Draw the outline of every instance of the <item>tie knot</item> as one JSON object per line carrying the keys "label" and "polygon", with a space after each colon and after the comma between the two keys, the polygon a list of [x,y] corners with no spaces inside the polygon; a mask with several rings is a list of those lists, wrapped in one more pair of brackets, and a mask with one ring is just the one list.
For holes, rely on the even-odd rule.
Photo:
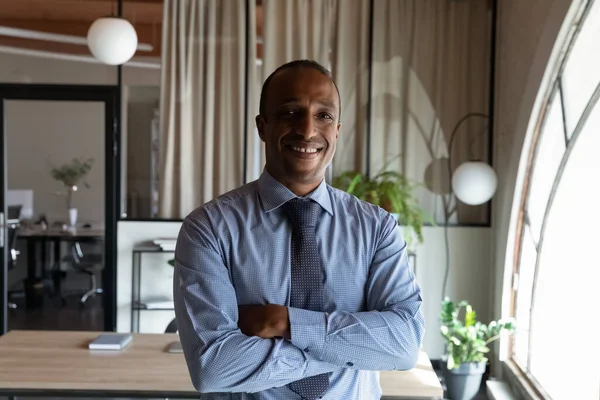
{"label": "tie knot", "polygon": [[293,226],[299,227],[308,226],[316,226],[319,215],[320,215],[321,207],[318,203],[309,199],[295,198],[283,204],[283,210],[286,216]]}

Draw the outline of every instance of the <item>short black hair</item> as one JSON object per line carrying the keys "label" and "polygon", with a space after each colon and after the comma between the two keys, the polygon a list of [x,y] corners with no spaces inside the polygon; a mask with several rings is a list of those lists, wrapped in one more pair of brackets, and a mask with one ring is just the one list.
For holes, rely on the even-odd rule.
{"label": "short black hair", "polygon": [[314,60],[302,59],[300,60],[294,60],[282,65],[269,75],[263,84],[261,91],[259,107],[259,114],[264,117],[266,117],[266,96],[270,82],[277,73],[283,70],[298,68],[312,68],[327,76],[331,81],[337,91],[339,108],[338,113],[338,121],[341,121],[341,97],[337,86],[329,70]]}

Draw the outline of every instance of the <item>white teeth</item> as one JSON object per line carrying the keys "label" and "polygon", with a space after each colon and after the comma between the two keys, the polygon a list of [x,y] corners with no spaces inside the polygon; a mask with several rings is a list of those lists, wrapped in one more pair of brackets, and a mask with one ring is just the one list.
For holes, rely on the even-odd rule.
{"label": "white teeth", "polygon": [[318,150],[314,148],[301,148],[293,146],[292,145],[292,149],[295,151],[307,153],[316,153]]}

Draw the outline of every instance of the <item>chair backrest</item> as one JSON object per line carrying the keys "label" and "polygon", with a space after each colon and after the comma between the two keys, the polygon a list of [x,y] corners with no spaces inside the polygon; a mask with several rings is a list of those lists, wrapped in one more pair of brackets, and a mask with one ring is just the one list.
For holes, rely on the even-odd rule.
{"label": "chair backrest", "polygon": [[173,319],[168,325],[166,329],[165,328],[165,333],[177,333],[178,331],[177,323],[176,319]]}
{"label": "chair backrest", "polygon": [[19,251],[17,249],[17,244],[18,232],[20,225],[13,222],[8,225],[8,247],[10,251],[8,262],[8,268],[11,269],[16,265],[17,257],[19,255]]}
{"label": "chair backrest", "polygon": [[82,251],[80,243],[77,241],[71,243],[71,248],[70,246],[71,253],[73,260],[73,262],[77,264],[81,262],[81,260],[83,257],[83,251]]}

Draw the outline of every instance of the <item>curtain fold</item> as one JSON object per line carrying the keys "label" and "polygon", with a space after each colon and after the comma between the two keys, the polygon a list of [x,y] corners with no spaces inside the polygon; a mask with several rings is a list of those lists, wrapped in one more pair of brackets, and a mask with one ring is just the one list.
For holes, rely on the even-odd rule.
{"label": "curtain fold", "polygon": [[164,0],[163,29],[161,64],[161,89],[160,106],[161,148],[159,186],[159,214],[161,218],[183,218],[193,209],[223,193],[243,183],[243,160],[246,77],[246,9],[244,0]]}
{"label": "curtain fold", "polygon": [[368,95],[369,61],[369,48],[370,1],[366,0],[345,0],[336,2],[334,33],[332,41],[331,64],[332,75],[339,88],[342,108],[341,113],[342,123],[336,152],[332,165],[332,173],[333,177],[345,171],[364,171],[366,167],[366,143]]}
{"label": "curtain fold", "polygon": [[[248,49],[248,78],[247,115],[247,128],[245,133],[247,142],[246,163],[246,170],[245,181],[248,182],[258,179],[265,163],[265,158],[264,147],[260,138],[256,127],[255,118],[259,112],[259,99],[262,82],[261,77],[262,72],[261,65],[258,61],[261,56],[258,52],[259,35],[262,35],[262,26],[264,17],[263,6],[256,6],[256,0],[247,0],[249,9],[249,20],[250,24],[248,28],[248,39],[250,45]],[[261,53],[264,53],[261,46]]]}
{"label": "curtain fold", "polygon": [[272,71],[282,64],[297,59],[312,59],[329,68],[330,60],[329,54],[332,44],[333,25],[335,16],[335,8],[336,0],[263,0],[263,32],[262,83]]}

